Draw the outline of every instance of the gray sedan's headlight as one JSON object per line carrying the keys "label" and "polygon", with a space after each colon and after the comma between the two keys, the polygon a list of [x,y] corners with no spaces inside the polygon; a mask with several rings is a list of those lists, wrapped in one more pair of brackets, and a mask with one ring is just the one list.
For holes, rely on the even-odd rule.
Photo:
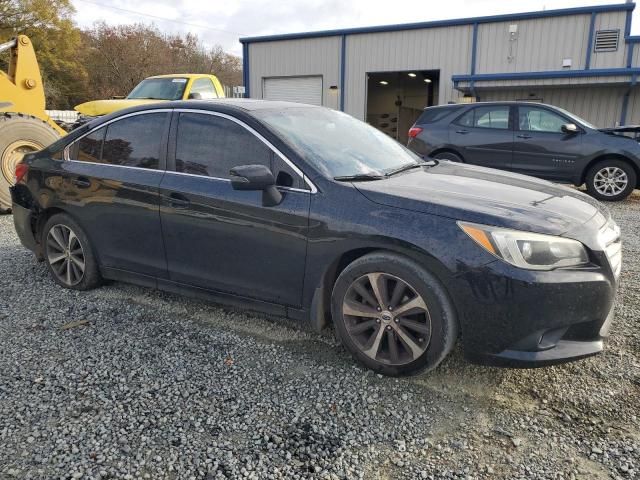
{"label": "gray sedan's headlight", "polygon": [[561,237],[475,224],[463,222],[457,222],[461,229],[479,245],[490,253],[517,267],[535,270],[549,270],[560,267],[566,267],[583,265],[589,262],[588,254],[583,244],[578,241]]}

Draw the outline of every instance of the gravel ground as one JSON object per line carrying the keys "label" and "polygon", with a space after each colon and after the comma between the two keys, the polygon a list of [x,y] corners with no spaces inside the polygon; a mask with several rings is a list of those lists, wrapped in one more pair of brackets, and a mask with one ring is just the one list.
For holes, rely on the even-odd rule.
{"label": "gravel ground", "polygon": [[10,216],[0,217],[0,478],[365,478],[370,479],[501,478],[640,478],[640,333],[637,320],[640,309],[640,194],[629,200],[609,207],[624,233],[624,271],[612,336],[603,354],[581,362],[539,370],[507,370],[472,366],[464,361],[458,349],[432,374],[401,380],[380,377],[357,366],[329,333],[319,335],[299,330],[295,325],[117,282],[86,294],[60,289],[17,240]]}

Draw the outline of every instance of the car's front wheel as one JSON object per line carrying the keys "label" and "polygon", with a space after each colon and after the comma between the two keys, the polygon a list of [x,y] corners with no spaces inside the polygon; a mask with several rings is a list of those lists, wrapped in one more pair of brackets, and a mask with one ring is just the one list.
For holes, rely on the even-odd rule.
{"label": "car's front wheel", "polygon": [[631,165],[623,161],[614,159],[600,161],[590,168],[587,174],[586,181],[587,190],[590,195],[599,200],[610,201],[617,201],[625,199],[632,193],[636,186],[637,179],[635,171]]}
{"label": "car's front wheel", "polygon": [[50,274],[56,282],[66,288],[80,290],[88,290],[99,286],[101,282],[100,272],[88,238],[84,231],[72,218],[65,214],[57,214],[49,218],[42,231],[42,242],[44,255]]}
{"label": "car's front wheel", "polygon": [[374,371],[391,376],[410,375],[435,368],[448,354],[456,341],[458,329],[453,307],[448,296],[440,282],[430,273],[410,259],[388,252],[376,252],[359,258],[345,268],[336,281],[332,296],[332,316],[337,334],[343,344],[356,360]]}

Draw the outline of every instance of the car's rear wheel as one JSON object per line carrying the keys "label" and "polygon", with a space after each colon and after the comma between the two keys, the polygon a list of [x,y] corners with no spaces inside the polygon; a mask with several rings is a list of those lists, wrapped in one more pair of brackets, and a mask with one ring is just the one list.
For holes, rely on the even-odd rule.
{"label": "car's rear wheel", "polygon": [[440,152],[431,157],[437,160],[445,160],[449,161],[462,163],[463,161],[462,157],[455,153],[454,152],[444,151],[445,152]]}
{"label": "car's rear wheel", "polygon": [[637,179],[636,174],[632,166],[623,161],[614,159],[604,160],[597,163],[588,170],[586,181],[587,191],[595,198],[599,200],[610,201],[617,201],[625,199],[632,193],[636,186]]}
{"label": "car's rear wheel", "polygon": [[45,260],[51,275],[56,282],[66,288],[80,290],[87,290],[97,287],[101,282],[101,278],[96,260],[87,236],[80,226],[70,217],[64,214],[56,214],[47,221],[42,231],[42,242]]}
{"label": "car's rear wheel", "polygon": [[435,368],[451,350],[457,337],[457,322],[451,302],[442,285],[433,275],[411,260],[395,254],[384,252],[376,252],[360,258],[347,266],[337,279],[332,296],[332,315],[338,337],[356,360],[374,371],[391,376],[410,375]]}

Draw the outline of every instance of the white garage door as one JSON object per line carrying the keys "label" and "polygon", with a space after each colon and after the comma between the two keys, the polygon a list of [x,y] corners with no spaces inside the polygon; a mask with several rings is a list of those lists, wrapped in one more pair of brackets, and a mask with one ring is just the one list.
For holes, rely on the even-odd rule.
{"label": "white garage door", "polygon": [[288,101],[322,106],[322,76],[306,76],[304,77],[295,77],[265,78],[263,81],[263,98],[267,100]]}

